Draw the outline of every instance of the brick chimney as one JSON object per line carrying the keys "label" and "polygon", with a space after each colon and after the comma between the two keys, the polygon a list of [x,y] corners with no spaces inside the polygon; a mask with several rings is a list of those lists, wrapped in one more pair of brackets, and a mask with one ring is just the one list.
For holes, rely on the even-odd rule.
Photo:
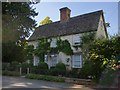
{"label": "brick chimney", "polygon": [[69,20],[71,11],[69,8],[65,7],[63,8],[61,8],[60,11],[60,20],[61,22],[65,22]]}

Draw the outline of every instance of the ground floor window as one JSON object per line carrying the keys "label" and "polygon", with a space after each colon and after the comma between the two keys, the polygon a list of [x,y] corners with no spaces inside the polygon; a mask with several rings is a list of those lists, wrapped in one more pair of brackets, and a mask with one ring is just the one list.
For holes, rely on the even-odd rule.
{"label": "ground floor window", "polygon": [[56,66],[57,62],[57,55],[51,55],[51,66]]}
{"label": "ground floor window", "polygon": [[80,53],[80,55],[78,54],[74,55],[72,57],[72,67],[75,68],[82,68],[82,57]]}
{"label": "ground floor window", "polygon": [[39,57],[38,56],[34,56],[34,60],[33,65],[36,66],[38,65],[39,61]]}
{"label": "ground floor window", "polygon": [[45,62],[50,66],[48,67],[56,66],[56,65],[58,61],[58,54],[51,54],[49,55],[45,55]]}

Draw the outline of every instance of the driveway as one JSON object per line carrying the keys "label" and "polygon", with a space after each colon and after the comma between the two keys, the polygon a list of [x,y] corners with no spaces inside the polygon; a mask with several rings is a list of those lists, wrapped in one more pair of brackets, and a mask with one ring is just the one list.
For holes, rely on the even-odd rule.
{"label": "driveway", "polygon": [[79,85],[75,84],[65,83],[51,82],[47,81],[37,80],[28,79],[21,77],[15,77],[3,76],[2,79],[2,88],[47,88],[51,89],[52,88],[57,89],[61,89],[62,90],[63,88],[68,89],[66,88],[71,89],[79,88],[80,89],[81,88],[83,90],[94,90],[90,88],[83,85]]}

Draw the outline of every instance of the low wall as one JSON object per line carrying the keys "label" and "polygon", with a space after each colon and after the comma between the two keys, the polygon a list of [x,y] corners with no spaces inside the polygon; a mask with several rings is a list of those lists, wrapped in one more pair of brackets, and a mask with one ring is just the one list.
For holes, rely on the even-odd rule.
{"label": "low wall", "polygon": [[95,81],[94,83],[91,79],[84,79],[72,78],[65,78],[65,82],[77,84],[84,85],[95,85]]}

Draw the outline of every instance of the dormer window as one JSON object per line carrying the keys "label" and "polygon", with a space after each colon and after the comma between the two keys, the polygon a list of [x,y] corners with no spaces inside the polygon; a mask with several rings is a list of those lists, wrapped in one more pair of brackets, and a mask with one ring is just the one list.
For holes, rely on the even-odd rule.
{"label": "dormer window", "polygon": [[56,38],[52,38],[51,40],[50,47],[54,48],[57,47],[57,42]]}

